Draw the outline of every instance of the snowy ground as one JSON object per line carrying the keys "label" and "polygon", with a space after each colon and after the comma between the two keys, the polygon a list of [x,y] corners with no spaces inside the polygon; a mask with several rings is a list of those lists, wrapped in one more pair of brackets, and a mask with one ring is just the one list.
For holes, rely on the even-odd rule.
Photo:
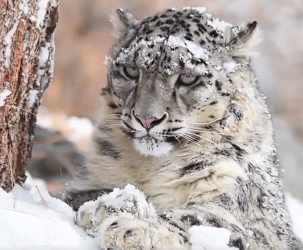
{"label": "snowy ground", "polygon": [[21,186],[16,186],[11,193],[7,194],[0,188],[0,250],[13,250],[17,249],[28,250],[32,249],[43,250],[72,249],[76,250],[89,249],[93,250],[98,249],[96,242],[83,231],[74,225],[74,214],[72,210],[68,205],[57,199],[51,197],[48,193],[43,182],[29,180],[23,189]]}
{"label": "snowy ground", "polygon": [[[74,224],[74,213],[68,205],[57,199],[50,196],[47,191],[43,182],[29,178],[24,187],[16,186],[11,193],[8,194],[1,189],[0,190],[0,250],[13,250],[17,249],[28,250],[45,250],[50,249],[54,250],[61,249],[70,250],[68,249],[79,250],[101,250],[98,246],[98,241],[87,236],[86,233]],[[196,227],[190,228],[191,238],[193,245],[192,250],[221,250],[230,249],[226,245],[229,239],[229,232],[224,229],[200,227]],[[288,195],[288,202],[291,214],[294,220],[294,229],[303,241],[303,204]]]}

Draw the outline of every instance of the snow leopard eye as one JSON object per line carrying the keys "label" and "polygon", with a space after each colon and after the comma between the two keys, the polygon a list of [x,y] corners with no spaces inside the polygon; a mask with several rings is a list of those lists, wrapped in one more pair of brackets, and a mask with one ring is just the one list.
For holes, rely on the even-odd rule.
{"label": "snow leopard eye", "polygon": [[139,78],[140,72],[138,68],[132,67],[123,66],[120,70],[120,72],[125,79],[130,80],[135,80]]}
{"label": "snow leopard eye", "polygon": [[177,81],[179,85],[188,86],[192,85],[198,82],[199,78],[199,76],[191,74],[181,74],[178,79],[178,81]]}

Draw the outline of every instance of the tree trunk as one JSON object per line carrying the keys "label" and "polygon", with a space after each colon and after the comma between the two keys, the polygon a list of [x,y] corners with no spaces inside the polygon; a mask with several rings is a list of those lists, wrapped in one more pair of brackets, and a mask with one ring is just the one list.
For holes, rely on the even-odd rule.
{"label": "tree trunk", "polygon": [[35,127],[37,111],[44,93],[52,78],[54,65],[54,32],[58,19],[58,0],[0,0],[0,187],[7,191],[11,190],[15,183],[22,183],[26,180],[24,169],[31,154],[34,127]]}

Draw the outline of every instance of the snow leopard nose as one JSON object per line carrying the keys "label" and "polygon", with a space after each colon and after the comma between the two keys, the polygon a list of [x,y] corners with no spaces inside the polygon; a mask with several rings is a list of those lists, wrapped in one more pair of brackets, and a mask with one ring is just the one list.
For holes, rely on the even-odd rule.
{"label": "snow leopard nose", "polygon": [[165,114],[159,119],[155,117],[146,117],[138,115],[134,115],[136,114],[134,112],[133,114],[135,118],[142,126],[148,130],[161,123],[166,118],[166,114]]}
{"label": "snow leopard nose", "polygon": [[147,117],[135,116],[136,119],[140,122],[143,127],[147,129],[151,129],[154,125],[155,127],[155,121],[157,121],[157,118],[155,117]]}

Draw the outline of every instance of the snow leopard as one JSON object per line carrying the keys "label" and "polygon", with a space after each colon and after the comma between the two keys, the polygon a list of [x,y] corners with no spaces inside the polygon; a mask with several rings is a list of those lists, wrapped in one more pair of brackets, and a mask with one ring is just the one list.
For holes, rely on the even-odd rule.
{"label": "snow leopard", "polygon": [[[78,210],[76,222],[91,235],[100,238],[100,249],[191,249],[189,229],[193,226],[205,226],[229,229],[231,233],[229,246],[234,249],[268,250],[273,249],[289,250],[299,249],[299,243],[292,230],[291,221],[285,202],[281,176],[278,166],[271,115],[253,69],[252,58],[260,39],[258,24],[254,21],[235,26],[219,19],[208,13],[202,8],[168,9],[140,21],[127,10],[118,9],[112,19],[116,40],[107,57],[108,72],[107,83],[101,92],[100,119],[93,132],[90,149],[86,156],[86,168],[70,183],[68,199]],[[114,188],[122,188],[128,184],[138,187],[137,192],[118,191]],[[98,196],[96,204],[90,207],[89,202],[79,207],[79,201]]]}

